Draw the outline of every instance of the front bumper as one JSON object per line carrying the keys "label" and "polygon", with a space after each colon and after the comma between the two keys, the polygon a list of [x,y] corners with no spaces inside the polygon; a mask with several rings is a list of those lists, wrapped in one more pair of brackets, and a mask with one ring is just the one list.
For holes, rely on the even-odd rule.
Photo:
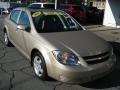
{"label": "front bumper", "polygon": [[88,65],[87,67],[79,66],[72,66],[58,65],[54,65],[54,75],[51,75],[56,79],[63,82],[74,83],[83,83],[95,80],[102,77],[106,75],[112,71],[116,61],[116,58],[114,54],[110,59],[105,62],[103,62],[98,64],[92,65]]}

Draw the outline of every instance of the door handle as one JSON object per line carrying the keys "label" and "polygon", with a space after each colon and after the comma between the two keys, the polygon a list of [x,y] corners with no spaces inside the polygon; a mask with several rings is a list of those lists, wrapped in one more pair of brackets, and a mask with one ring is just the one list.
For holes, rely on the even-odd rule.
{"label": "door handle", "polygon": [[16,32],[18,32],[19,28],[16,28]]}

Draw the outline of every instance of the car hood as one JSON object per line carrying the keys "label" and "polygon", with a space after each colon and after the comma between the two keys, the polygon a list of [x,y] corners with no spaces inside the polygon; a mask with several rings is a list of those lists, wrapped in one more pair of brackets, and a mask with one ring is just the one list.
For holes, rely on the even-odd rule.
{"label": "car hood", "polygon": [[110,50],[110,45],[105,41],[99,37],[92,33],[88,31],[72,31],[70,32],[64,32],[48,33],[42,33],[39,35],[45,38],[45,40],[46,40],[53,46],[57,48],[59,50],[66,50],[66,49],[78,54],[78,55],[83,56],[95,55],[100,54],[102,53]]}

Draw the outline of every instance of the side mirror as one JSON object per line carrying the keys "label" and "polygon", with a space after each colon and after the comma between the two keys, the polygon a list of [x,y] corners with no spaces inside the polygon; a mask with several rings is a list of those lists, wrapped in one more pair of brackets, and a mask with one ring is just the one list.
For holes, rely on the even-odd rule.
{"label": "side mirror", "polygon": [[21,30],[25,30],[26,29],[25,25],[19,25],[18,24],[17,29]]}
{"label": "side mirror", "polygon": [[17,29],[22,30],[29,32],[30,31],[30,27],[28,26],[23,25],[19,25],[18,24]]}

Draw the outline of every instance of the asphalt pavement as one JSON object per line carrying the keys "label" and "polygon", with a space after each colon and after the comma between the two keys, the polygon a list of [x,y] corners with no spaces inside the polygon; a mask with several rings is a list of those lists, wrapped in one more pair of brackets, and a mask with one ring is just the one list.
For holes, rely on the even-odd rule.
{"label": "asphalt pavement", "polygon": [[30,62],[25,58],[17,51],[15,47],[6,47],[3,42],[3,35],[2,28],[2,24],[3,22],[1,17],[0,19],[0,90],[120,90],[120,63],[119,58],[120,60],[119,53],[119,49],[120,35],[120,30],[115,28],[107,27],[101,25],[85,26],[86,27],[88,31],[92,32],[109,42],[114,48],[114,50],[117,56],[117,63],[112,73],[105,77],[101,79],[91,82],[84,84],[70,84],[64,83],[54,80],[51,79],[47,81],[43,81],[38,78],[34,75],[33,69],[30,65]]}

